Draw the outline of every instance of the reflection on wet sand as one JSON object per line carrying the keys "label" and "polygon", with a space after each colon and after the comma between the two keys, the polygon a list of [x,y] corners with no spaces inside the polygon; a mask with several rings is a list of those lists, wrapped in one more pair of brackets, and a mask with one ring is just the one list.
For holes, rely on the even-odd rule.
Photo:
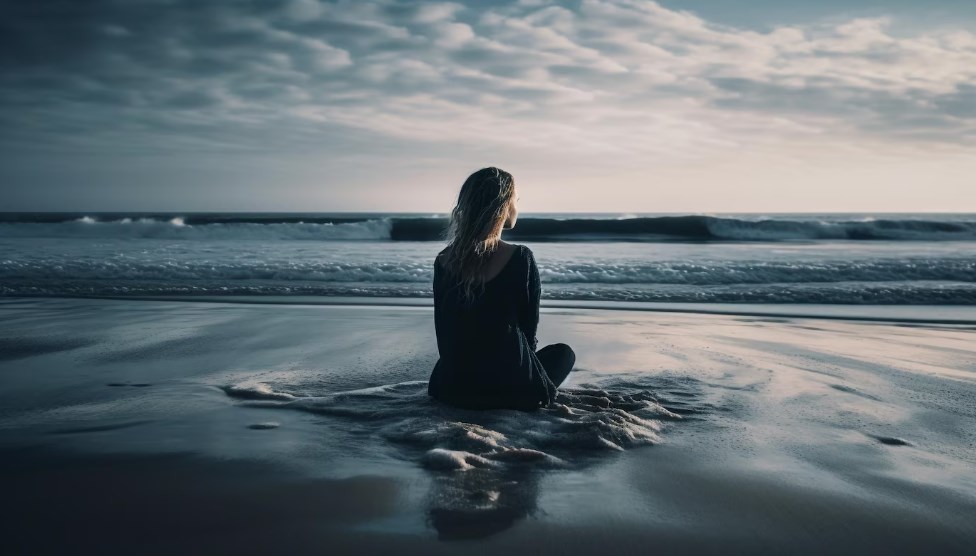
{"label": "reflection on wet sand", "polygon": [[[428,523],[442,541],[467,540],[485,538],[507,530],[536,511],[540,492],[539,484],[545,473],[598,464],[605,458],[595,457],[633,446],[658,442],[659,421],[646,419],[648,410],[654,411],[656,417],[674,420],[694,410],[687,407],[695,395],[688,390],[688,384],[669,384],[678,399],[673,407],[661,406],[648,389],[632,385],[612,391],[590,388],[564,390],[554,406],[530,415],[545,416],[534,423],[535,431],[523,431],[523,438],[531,439],[531,447],[515,447],[506,435],[484,425],[459,422],[441,423],[437,436],[442,444],[453,445],[457,450],[434,448],[425,453],[423,463],[431,472],[431,490],[426,498]],[[467,415],[500,430],[499,419],[496,412]],[[480,453],[465,450],[480,447],[487,450]],[[555,428],[544,425],[550,420],[559,425]]]}
{"label": "reflection on wet sand", "polygon": [[264,407],[292,408],[343,419],[348,425],[379,436],[397,447],[400,457],[426,468],[431,475],[432,486],[427,498],[427,521],[442,540],[483,538],[503,531],[536,511],[540,480],[546,473],[597,465],[615,452],[659,443],[663,422],[688,418],[701,409],[696,406],[698,383],[692,379],[641,377],[632,379],[614,378],[597,385],[561,390],[555,404],[535,412],[509,410],[475,411],[458,409],[438,403],[426,396],[426,382],[416,381],[316,396],[296,396],[262,383],[240,384],[223,389],[230,395]]}
{"label": "reflection on wet sand", "polygon": [[439,539],[445,541],[479,539],[499,533],[513,526],[520,520],[534,513],[537,507],[540,475],[538,470],[523,467],[504,470],[476,468],[465,471],[435,473],[428,499],[428,524],[436,530]]}

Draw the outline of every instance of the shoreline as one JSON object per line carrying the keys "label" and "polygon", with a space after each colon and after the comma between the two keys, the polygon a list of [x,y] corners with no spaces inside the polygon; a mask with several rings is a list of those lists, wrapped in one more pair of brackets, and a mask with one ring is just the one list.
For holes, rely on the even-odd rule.
{"label": "shoreline", "polygon": [[[604,301],[600,300],[564,300],[542,299],[542,310],[570,309],[576,310],[625,311],[663,313],[715,315],[837,320],[859,322],[976,326],[976,305],[888,305],[856,304],[708,303]],[[208,303],[248,305],[383,307],[433,308],[433,299],[428,297],[334,296],[282,296],[278,295],[258,296],[169,295],[163,296],[110,296],[42,295],[38,296],[0,296],[0,303],[47,299]]]}

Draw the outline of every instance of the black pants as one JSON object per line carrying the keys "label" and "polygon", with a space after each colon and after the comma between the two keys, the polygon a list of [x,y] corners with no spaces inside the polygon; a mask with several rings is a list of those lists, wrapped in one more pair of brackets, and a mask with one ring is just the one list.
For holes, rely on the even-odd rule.
{"label": "black pants", "polygon": [[543,365],[551,381],[558,387],[566,378],[573,368],[576,358],[574,351],[566,344],[559,343],[548,345],[537,351],[537,357]]}

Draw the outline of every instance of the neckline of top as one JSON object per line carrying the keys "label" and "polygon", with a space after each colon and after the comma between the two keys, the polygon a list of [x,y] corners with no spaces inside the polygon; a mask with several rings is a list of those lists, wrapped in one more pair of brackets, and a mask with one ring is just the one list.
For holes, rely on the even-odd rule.
{"label": "neckline of top", "polygon": [[516,257],[516,253],[521,253],[523,246],[521,245],[516,245],[508,259],[495,275],[489,279],[485,280],[484,283],[486,285],[502,275],[511,263]]}

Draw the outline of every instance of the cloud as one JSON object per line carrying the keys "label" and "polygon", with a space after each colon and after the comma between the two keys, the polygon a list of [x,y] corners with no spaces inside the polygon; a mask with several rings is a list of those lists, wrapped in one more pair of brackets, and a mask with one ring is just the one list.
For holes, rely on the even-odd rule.
{"label": "cloud", "polygon": [[712,23],[692,13],[641,1],[585,0],[573,6],[533,1],[488,3],[318,1],[201,3],[193,1],[54,0],[45,2],[0,2],[0,143],[8,147],[114,150],[196,149],[286,151],[340,147],[352,136],[424,145],[493,145],[531,153],[595,153],[616,159],[644,160],[679,157],[755,144],[828,137],[833,141],[907,141],[969,147],[976,139],[976,35],[961,29],[932,29],[895,33],[891,17],[777,26],[762,32]]}

